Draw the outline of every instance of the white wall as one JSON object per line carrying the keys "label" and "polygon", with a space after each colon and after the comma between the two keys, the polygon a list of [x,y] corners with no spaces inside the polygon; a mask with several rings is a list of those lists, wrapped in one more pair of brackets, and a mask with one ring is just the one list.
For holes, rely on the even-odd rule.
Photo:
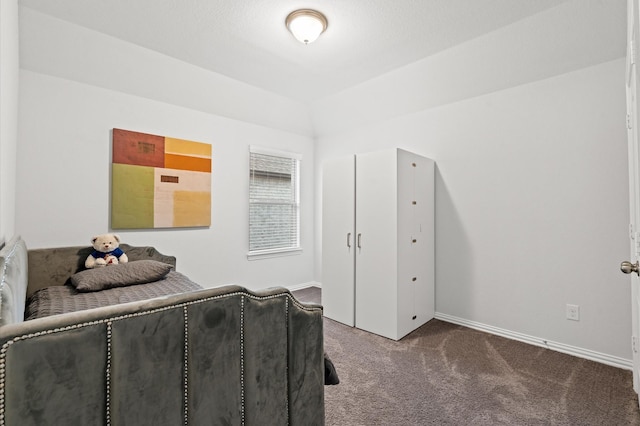
{"label": "white wall", "polygon": [[[88,245],[92,235],[109,231],[111,129],[120,128],[208,143],[213,145],[212,184],[212,223],[211,228],[137,231],[118,231],[125,243],[136,245],[154,245],[162,252],[178,256],[178,269],[205,287],[233,283],[254,289],[277,285],[292,286],[313,281],[314,248],[313,243],[313,224],[314,149],[312,140],[296,123],[293,128],[282,129],[297,104],[255,89],[255,99],[268,105],[283,106],[274,110],[253,104],[246,112],[247,120],[234,118],[243,114],[232,101],[227,115],[210,112],[225,108],[225,99],[212,98],[209,104],[195,89],[222,93],[230,97],[237,92],[240,99],[253,93],[246,87],[239,89],[217,81],[221,77],[135,46],[33,13],[26,13],[21,9],[21,51],[26,59],[20,72],[20,94],[16,232],[22,235],[30,248],[75,245]],[[254,144],[303,154],[301,177],[301,236],[303,251],[301,255],[248,261],[248,146]],[[124,56],[130,69],[149,67],[149,63],[186,75],[190,80],[173,83],[168,75],[150,77],[143,83],[141,75],[132,75],[130,81],[119,72],[110,79],[107,73],[100,74],[100,85],[87,77],[74,81],[76,69],[93,70],[95,57],[105,64],[116,64]],[[66,51],[70,46],[60,46],[60,60],[56,54],[57,43],[45,43],[45,39],[59,37],[59,32],[71,38],[90,39],[96,54],[87,56]],[[139,84],[149,92],[145,95],[128,87]],[[175,89],[179,85],[189,93]]]}
{"label": "white wall", "polygon": [[[618,263],[628,256],[628,195],[625,117],[624,60],[620,59],[574,72],[363,126],[319,139],[316,155],[319,169],[325,159],[348,154],[398,146],[435,159],[437,167],[436,193],[436,309],[438,313],[459,320],[508,331],[606,355],[623,363],[631,359],[630,343],[631,329],[630,292],[628,278],[619,272]],[[581,320],[577,322],[565,320],[566,303],[580,305]],[[365,101],[354,96],[350,102]],[[321,203],[318,199],[316,210],[321,211]],[[341,125],[350,121],[347,115]]]}
{"label": "white wall", "polygon": [[113,90],[234,119],[306,135],[313,133],[307,107],[299,102],[272,93],[157,53],[151,50],[49,16],[20,6],[20,64],[21,68]]}
{"label": "white wall", "polygon": [[15,196],[16,152],[18,129],[18,86],[19,76],[18,9],[17,0],[8,0],[0,2],[0,244],[13,236],[15,223]]}
{"label": "white wall", "polygon": [[383,120],[417,112],[449,103],[463,100],[558,75],[625,56],[626,1],[606,0],[586,2],[579,0],[567,0],[554,7],[413,63],[367,81],[342,92],[314,102],[311,107],[313,121],[318,135],[330,135]]}

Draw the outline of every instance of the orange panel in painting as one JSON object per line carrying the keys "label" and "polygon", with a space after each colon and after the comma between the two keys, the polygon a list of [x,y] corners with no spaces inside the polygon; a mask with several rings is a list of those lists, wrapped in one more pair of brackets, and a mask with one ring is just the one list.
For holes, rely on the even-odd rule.
{"label": "orange panel in painting", "polygon": [[165,168],[174,169],[185,170],[211,173],[211,158],[204,158],[171,154],[165,154]]}
{"label": "orange panel in painting", "polygon": [[118,129],[113,129],[113,163],[135,165],[151,167],[164,167],[164,137],[142,133]]}

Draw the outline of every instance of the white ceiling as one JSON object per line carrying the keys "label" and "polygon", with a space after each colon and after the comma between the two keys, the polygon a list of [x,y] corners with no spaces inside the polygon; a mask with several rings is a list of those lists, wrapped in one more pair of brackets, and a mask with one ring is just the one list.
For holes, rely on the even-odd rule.
{"label": "white ceiling", "polygon": [[[249,0],[19,0],[20,5],[133,43],[287,97],[309,102],[340,91],[357,84],[554,7],[558,7],[569,0]],[[314,8],[324,13],[330,22],[327,30],[314,44],[304,45],[296,41],[288,32],[284,24],[285,17],[297,8]],[[626,2],[618,0],[624,10]]]}

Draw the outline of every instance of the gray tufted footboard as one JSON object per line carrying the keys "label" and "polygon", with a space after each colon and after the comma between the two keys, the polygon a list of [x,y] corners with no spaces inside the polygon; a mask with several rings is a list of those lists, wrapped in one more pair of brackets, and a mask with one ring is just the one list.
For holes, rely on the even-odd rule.
{"label": "gray tufted footboard", "polygon": [[322,308],[316,305],[304,305],[295,300],[286,289],[274,288],[255,293],[235,285],[53,316],[0,327],[0,426],[55,425],[171,425],[324,425],[324,384]]}

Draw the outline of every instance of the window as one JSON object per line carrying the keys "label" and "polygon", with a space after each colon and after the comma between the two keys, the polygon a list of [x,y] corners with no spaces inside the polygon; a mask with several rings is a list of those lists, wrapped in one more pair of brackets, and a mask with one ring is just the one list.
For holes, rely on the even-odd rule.
{"label": "window", "polygon": [[249,257],[296,251],[300,251],[300,242],[299,221],[300,217],[299,204],[299,173],[301,156],[297,154],[270,150],[251,146],[250,151],[249,229]]}

